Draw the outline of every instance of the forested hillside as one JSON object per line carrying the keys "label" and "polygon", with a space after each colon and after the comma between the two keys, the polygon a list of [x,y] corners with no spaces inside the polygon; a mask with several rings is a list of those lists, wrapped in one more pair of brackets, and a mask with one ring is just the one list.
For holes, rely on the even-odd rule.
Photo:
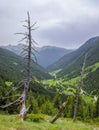
{"label": "forested hillside", "polygon": [[59,69],[63,70],[60,74],[68,73],[67,69],[68,71],[68,68],[71,72],[72,71],[71,68],[74,69],[73,67],[79,68],[79,70],[83,61],[84,55],[87,53],[88,54],[87,59],[86,65],[88,66],[93,64],[97,62],[99,62],[99,50],[98,52],[99,48],[99,37],[97,37],[89,39],[86,43],[76,50],[67,55],[64,56],[59,60],[53,64],[48,67],[47,69],[50,71],[58,70]]}
{"label": "forested hillside", "polygon": [[30,0],[7,0],[1,0],[0,3],[0,130],[99,130],[99,27],[99,0]]}
{"label": "forested hillside", "polygon": [[[72,118],[73,116],[74,107],[76,95],[76,91],[78,83],[80,79],[80,74],[84,60],[85,54],[87,54],[84,72],[83,77],[83,83],[81,87],[81,93],[79,99],[79,103],[78,107],[77,118],[78,120],[82,120],[87,122],[94,121],[98,122],[99,110],[99,79],[98,81],[99,73],[99,37],[97,37],[89,40],[82,46],[77,50],[68,54],[61,59],[57,62],[58,64],[55,63],[56,67],[55,71],[52,72],[53,77],[48,74],[45,70],[36,64],[31,63],[31,73],[32,75],[30,85],[29,97],[27,101],[27,105],[31,103],[31,107],[29,113],[37,114],[40,113],[49,115],[53,115],[57,113],[59,109],[63,102],[66,102],[66,108],[63,113],[63,116],[67,118]],[[25,73],[26,61],[19,56],[5,49],[0,49],[0,100],[0,104],[3,105],[7,104],[12,101],[16,100],[17,96],[21,94],[22,90],[22,88],[18,89],[19,90],[14,91],[12,91],[18,87],[12,87],[18,84],[21,79],[24,79],[26,72]],[[4,109],[0,108],[1,113],[3,113],[1,112],[13,114],[14,113],[18,113],[19,107],[17,104],[15,104]],[[34,116],[31,114],[30,118],[34,120]],[[49,80],[46,80],[50,78],[53,78]],[[35,118],[39,118],[39,116],[35,117]]]}
{"label": "forested hillside", "polygon": [[[63,56],[66,54],[67,54],[73,51],[74,50],[62,48],[61,47],[49,46],[44,46],[42,47],[37,47],[35,48],[37,52],[38,53],[35,53],[37,60],[38,64],[44,67],[45,68],[50,65],[54,63],[54,62],[58,60]],[[17,45],[13,46],[15,45],[2,46],[2,48],[7,49],[15,53],[20,56],[22,56],[22,54],[21,53],[24,47],[24,44],[19,44]]]}
{"label": "forested hillside", "polygon": [[82,65],[84,60],[85,55],[87,54],[87,56],[85,66],[85,70],[84,74],[85,72],[84,79],[84,89],[88,90],[89,91],[95,90],[95,91],[99,90],[99,79],[98,81],[99,73],[99,37],[95,37],[90,39],[85,43],[85,44],[75,51],[70,53],[71,54],[66,55],[52,65],[48,67],[48,70],[51,71],[59,70],[56,75],[61,78],[61,77],[65,77],[63,79],[67,81],[77,77],[79,77],[81,70]]}
{"label": "forested hillside", "polygon": [[[0,48],[0,79],[7,80],[7,81],[11,81],[13,80],[18,81],[23,78],[25,78],[26,74],[26,60],[12,52],[5,49]],[[51,77],[45,70],[45,69],[38,65],[32,62],[30,63],[32,63],[31,66],[31,75],[36,77],[40,79],[50,78]]]}

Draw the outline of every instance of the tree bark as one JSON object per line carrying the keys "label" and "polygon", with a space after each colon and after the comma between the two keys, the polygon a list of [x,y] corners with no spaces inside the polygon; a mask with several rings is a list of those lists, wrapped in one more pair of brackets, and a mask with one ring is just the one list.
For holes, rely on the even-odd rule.
{"label": "tree bark", "polygon": [[64,102],[61,106],[58,112],[50,121],[50,123],[53,123],[60,117],[64,110],[66,106],[66,102]]}
{"label": "tree bark", "polygon": [[73,120],[75,123],[77,114],[78,108],[79,98],[81,90],[81,89],[83,82],[83,75],[85,67],[86,60],[87,54],[85,54],[83,65],[81,70],[80,81],[79,80],[77,90],[75,103],[74,108]]}
{"label": "tree bark", "polygon": [[20,116],[21,120],[23,121],[30,107],[30,105],[27,109],[26,106],[26,101],[28,96],[28,92],[30,87],[31,73],[31,55],[33,54],[36,60],[36,58],[35,53],[31,52],[33,51],[31,50],[36,51],[34,48],[34,43],[36,44],[35,40],[32,38],[31,32],[37,28],[34,28],[34,27],[36,23],[34,23],[31,27],[30,18],[29,12],[27,12],[28,17],[27,20],[24,21],[28,24],[27,25],[23,25],[23,28],[24,26],[27,30],[27,32],[23,33],[15,33],[18,34],[25,36],[19,41],[23,41],[25,40],[28,45],[24,46],[27,48],[24,48],[23,52],[26,52],[26,55],[25,56],[27,60],[27,69],[26,67],[27,71],[26,69],[27,74],[26,75],[26,79],[21,81],[17,86],[15,90],[16,90],[24,85],[24,89],[20,97],[16,100],[6,105],[4,105],[0,106],[1,108],[5,108],[16,103],[20,104],[21,105]]}
{"label": "tree bark", "polygon": [[28,30],[28,38],[27,36],[28,44],[28,48],[27,61],[27,76],[25,84],[24,89],[22,96],[21,105],[20,117],[22,121],[23,121],[27,113],[26,105],[26,101],[28,93],[28,92],[30,85],[30,79],[31,75],[30,72],[31,66],[30,68],[31,62],[31,43],[32,45],[31,36],[31,32],[30,19],[29,12],[27,13],[28,17],[28,22],[27,20],[28,25],[26,26]]}

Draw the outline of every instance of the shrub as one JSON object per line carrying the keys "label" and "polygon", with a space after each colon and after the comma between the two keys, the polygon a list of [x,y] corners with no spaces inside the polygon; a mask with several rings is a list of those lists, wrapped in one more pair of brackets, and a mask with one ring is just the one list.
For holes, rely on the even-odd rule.
{"label": "shrub", "polygon": [[92,120],[95,122],[99,122],[99,117],[95,118]]}
{"label": "shrub", "polygon": [[36,122],[41,122],[39,121],[44,120],[44,118],[42,114],[28,114],[26,118],[28,120]]}
{"label": "shrub", "polygon": [[44,114],[51,115],[55,115],[57,111],[56,107],[55,109],[54,106],[50,101],[46,101],[46,102],[42,104],[41,108],[41,112]]}

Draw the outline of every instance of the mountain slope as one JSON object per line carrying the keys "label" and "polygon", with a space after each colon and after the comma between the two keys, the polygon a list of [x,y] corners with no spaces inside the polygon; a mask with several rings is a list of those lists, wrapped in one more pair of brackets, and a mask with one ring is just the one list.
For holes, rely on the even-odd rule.
{"label": "mountain slope", "polygon": [[39,51],[39,54],[37,56],[38,63],[44,67],[46,67],[51,64],[58,60],[59,59],[66,54],[70,53],[72,50],[68,50],[66,49],[53,46],[46,46],[42,47]]}
{"label": "mountain slope", "polygon": [[[58,61],[51,66],[49,66],[48,70],[53,71],[58,70],[55,72],[57,72],[56,76],[62,79],[67,82],[71,80],[72,82],[73,80],[71,79],[77,79],[79,78],[83,63],[85,55],[86,53],[87,55],[87,57],[85,67],[85,71],[83,77],[83,89],[87,91],[88,92],[92,92],[96,94],[97,92],[99,95],[99,37],[95,37],[93,38],[92,38],[85,43],[85,44],[75,51],[67,55],[66,55],[63,57]],[[74,83],[73,86],[75,86]],[[76,85],[77,87],[77,84]]]}
{"label": "mountain slope", "polygon": [[81,66],[82,66],[85,54],[87,53],[87,59],[86,66],[92,65],[93,64],[97,62],[99,62],[99,37],[94,37],[96,38],[92,38],[85,43],[85,44],[75,51],[70,53],[71,54],[68,54],[64,56],[59,60],[47,68],[49,71],[53,71],[56,70],[61,69],[60,73],[59,71],[60,75],[64,75],[66,73],[70,73],[68,72],[76,71],[76,73],[78,68],[78,72],[80,68],[81,70]]}
{"label": "mountain slope", "polygon": [[[71,51],[72,53],[72,50],[68,50],[63,48],[52,46],[46,46],[42,47],[38,47],[36,50],[39,52],[37,53],[36,54],[38,64],[46,68],[48,65],[52,64],[58,60],[63,56],[66,54],[70,53]],[[5,46],[2,47],[6,49],[7,49],[19,55],[21,54],[22,50],[24,47],[24,45],[23,44],[19,44],[15,46],[11,45]]]}
{"label": "mountain slope", "polygon": [[[7,81],[12,80],[18,80],[26,76],[26,61],[21,57],[12,52],[8,51],[8,50],[0,48],[0,78],[2,79],[9,80]],[[38,77],[36,78],[43,79],[50,78],[50,75],[40,66],[36,64],[32,63],[31,66],[31,73],[32,75]]]}

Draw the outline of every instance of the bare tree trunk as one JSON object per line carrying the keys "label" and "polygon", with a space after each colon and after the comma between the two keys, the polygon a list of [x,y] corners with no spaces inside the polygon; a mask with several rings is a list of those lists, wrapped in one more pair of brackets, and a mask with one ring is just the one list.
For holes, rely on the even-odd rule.
{"label": "bare tree trunk", "polygon": [[78,108],[79,98],[81,90],[81,89],[83,82],[83,75],[85,67],[86,59],[87,55],[86,53],[84,60],[81,72],[80,81],[79,81],[77,90],[75,103],[74,108],[74,112],[73,119],[74,123],[76,120],[77,112]]}
{"label": "bare tree trunk", "polygon": [[31,55],[33,55],[36,61],[36,59],[35,55],[32,51],[32,50],[35,51],[36,51],[34,47],[34,43],[36,44],[35,40],[32,38],[31,33],[31,32],[37,28],[36,26],[35,28],[33,27],[37,24],[35,22],[31,27],[30,18],[29,12],[27,12],[28,18],[28,19],[24,21],[28,24],[26,25],[24,25],[22,26],[26,28],[28,32],[22,33],[17,33],[15,34],[20,34],[24,36],[20,41],[22,41],[26,40],[26,44],[27,42],[28,44],[26,47],[28,48],[24,48],[23,52],[25,52],[26,50],[27,55],[25,55],[27,60],[27,68],[26,72],[27,70],[26,80],[21,81],[18,86],[18,88],[19,88],[24,85],[24,89],[23,92],[20,97],[16,100],[6,105],[4,105],[0,106],[1,108],[5,108],[11,105],[16,103],[20,103],[21,106],[20,115],[21,120],[23,121],[30,107],[30,105],[27,109],[26,106],[26,102],[28,94],[29,88],[30,88],[31,72]]}
{"label": "bare tree trunk", "polygon": [[30,72],[31,66],[30,68],[31,62],[31,43],[32,45],[31,38],[31,32],[30,19],[29,12],[27,13],[28,17],[28,22],[27,20],[28,24],[27,26],[28,32],[28,40],[27,38],[28,42],[28,49],[27,62],[27,77],[26,82],[24,88],[24,90],[22,96],[23,94],[22,98],[23,98],[21,101],[21,109],[20,114],[21,120],[24,120],[25,117],[27,112],[26,105],[26,101],[28,93],[28,92],[30,85],[30,76],[31,78]]}
{"label": "bare tree trunk", "polygon": [[64,110],[66,106],[66,102],[64,102],[61,106],[58,112],[50,121],[50,123],[53,123],[60,117]]}

